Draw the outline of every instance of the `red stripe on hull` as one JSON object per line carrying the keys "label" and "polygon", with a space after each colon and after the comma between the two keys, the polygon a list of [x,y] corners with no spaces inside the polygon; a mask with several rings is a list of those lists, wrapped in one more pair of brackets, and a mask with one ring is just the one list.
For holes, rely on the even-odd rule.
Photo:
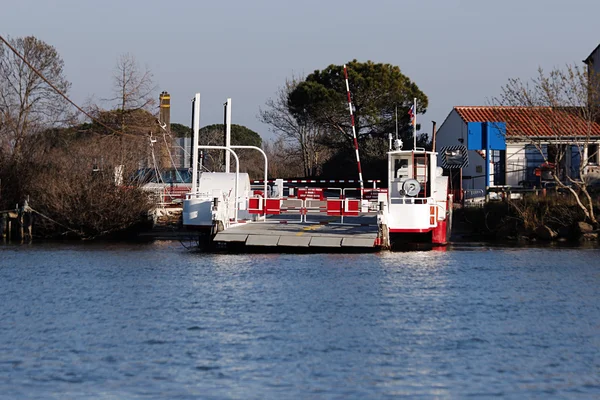
{"label": "red stripe on hull", "polygon": [[394,229],[390,228],[389,231],[391,233],[425,233],[429,232],[433,230],[433,228],[421,229]]}
{"label": "red stripe on hull", "polygon": [[438,227],[433,230],[432,237],[432,243],[435,244],[439,244],[443,245],[447,244],[448,240],[447,233],[447,222],[448,221],[444,220],[442,221],[438,221]]}

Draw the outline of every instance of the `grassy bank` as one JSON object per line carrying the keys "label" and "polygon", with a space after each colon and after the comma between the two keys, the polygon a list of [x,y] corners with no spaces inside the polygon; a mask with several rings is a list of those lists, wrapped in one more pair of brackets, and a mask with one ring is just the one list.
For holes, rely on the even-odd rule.
{"label": "grassy bank", "polygon": [[[471,239],[494,240],[532,241],[541,240],[548,241],[552,240],[575,241],[587,240],[592,241],[598,241],[598,226],[587,221],[583,212],[573,199],[561,196],[543,197],[530,196],[522,199],[490,202],[481,207],[474,207],[462,208],[455,210],[454,236],[458,238]],[[600,204],[595,204],[595,213],[600,212]]]}

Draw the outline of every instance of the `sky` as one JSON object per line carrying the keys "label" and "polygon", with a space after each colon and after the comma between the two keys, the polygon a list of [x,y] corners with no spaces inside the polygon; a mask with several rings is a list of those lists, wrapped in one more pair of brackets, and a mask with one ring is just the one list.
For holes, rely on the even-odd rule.
{"label": "sky", "polygon": [[128,52],[153,73],[157,96],[164,89],[171,94],[171,121],[191,125],[191,100],[196,92],[201,92],[201,126],[223,122],[223,102],[232,97],[232,122],[249,127],[266,139],[275,138],[269,127],[257,119],[260,107],[292,76],[302,76],[332,64],[340,65],[353,59],[397,65],[430,99],[426,114],[417,116],[424,132],[431,133],[431,121],[437,121],[439,127],[455,105],[488,105],[510,78],[531,79],[539,67],[548,70],[582,62],[600,42],[600,2],[596,0],[410,0],[372,0],[368,1],[306,0],[295,2],[284,0],[231,0],[227,1],[189,0],[108,0],[100,1],[78,0],[5,0],[0,6],[0,34],[5,37],[34,36],[55,47],[64,60],[66,77],[72,84],[69,96],[79,105],[113,97],[113,77],[118,56]]}

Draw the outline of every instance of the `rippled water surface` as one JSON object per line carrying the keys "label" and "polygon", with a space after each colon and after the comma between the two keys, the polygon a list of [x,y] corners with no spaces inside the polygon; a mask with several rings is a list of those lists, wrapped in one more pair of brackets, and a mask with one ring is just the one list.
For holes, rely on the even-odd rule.
{"label": "rippled water surface", "polygon": [[395,398],[401,396],[428,398],[453,398],[497,396],[512,398],[600,398],[600,251],[596,249],[567,249],[455,247],[443,252],[388,253],[359,255],[321,254],[217,255],[190,253],[175,242],[159,242],[149,245],[66,245],[0,246],[0,398],[133,398],[287,398]]}

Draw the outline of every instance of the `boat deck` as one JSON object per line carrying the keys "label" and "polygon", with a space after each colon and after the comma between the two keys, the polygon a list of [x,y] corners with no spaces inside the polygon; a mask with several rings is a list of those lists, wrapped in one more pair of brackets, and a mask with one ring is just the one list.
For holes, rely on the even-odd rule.
{"label": "boat deck", "polygon": [[339,248],[374,249],[378,231],[375,216],[344,217],[345,224],[338,224],[332,221],[331,217],[317,215],[313,216],[308,215],[308,219],[313,222],[303,223],[298,223],[299,217],[283,219],[279,215],[277,219],[269,218],[265,221],[249,222],[234,225],[216,235],[214,239],[215,243],[235,243],[255,247],[320,248],[327,249]]}

